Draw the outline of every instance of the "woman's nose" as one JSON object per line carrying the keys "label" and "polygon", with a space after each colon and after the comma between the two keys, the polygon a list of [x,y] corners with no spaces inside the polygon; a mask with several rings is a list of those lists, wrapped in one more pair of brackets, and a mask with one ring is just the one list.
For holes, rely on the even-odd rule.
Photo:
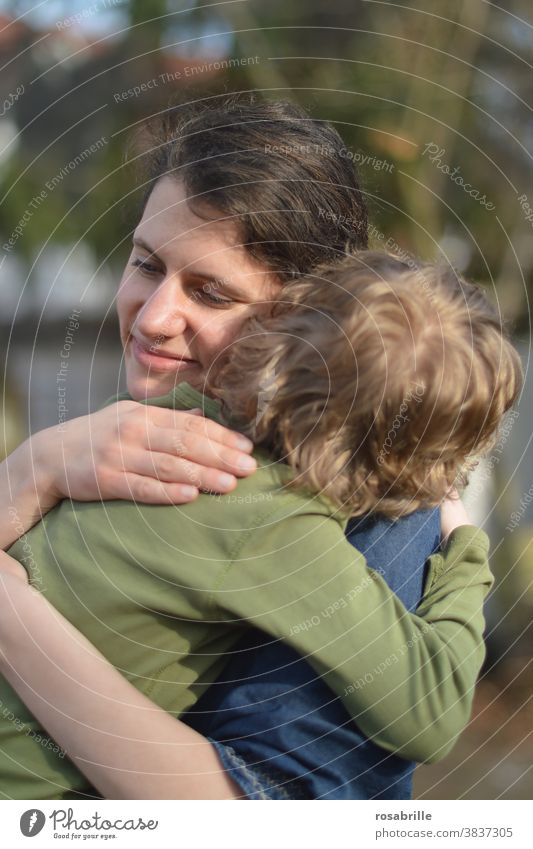
{"label": "woman's nose", "polygon": [[146,301],[139,311],[135,323],[139,331],[146,338],[165,336],[170,337],[181,335],[187,326],[186,307],[184,296],[179,287],[173,280],[162,282]]}

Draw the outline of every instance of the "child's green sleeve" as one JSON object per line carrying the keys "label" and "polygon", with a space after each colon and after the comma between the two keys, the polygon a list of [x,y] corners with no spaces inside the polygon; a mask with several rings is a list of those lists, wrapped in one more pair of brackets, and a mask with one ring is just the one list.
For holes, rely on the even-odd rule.
{"label": "child's green sleeve", "polygon": [[292,645],[316,670],[343,702],[359,728],[383,748],[419,762],[433,762],[447,755],[469,719],[474,687],[485,653],[483,639],[484,622],[482,606],[493,580],[487,563],[489,540],[482,530],[464,525],[453,532],[444,551],[430,558],[424,596],[416,614],[410,614],[378,573],[367,566],[364,557],[346,541],[341,525],[334,520],[308,513],[269,519],[247,535],[219,582],[213,599],[226,616],[248,620],[269,634]]}

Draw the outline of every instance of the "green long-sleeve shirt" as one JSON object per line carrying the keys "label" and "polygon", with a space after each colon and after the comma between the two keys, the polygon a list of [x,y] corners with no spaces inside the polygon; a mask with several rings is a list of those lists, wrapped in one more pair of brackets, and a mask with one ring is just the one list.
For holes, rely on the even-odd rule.
{"label": "green long-sleeve shirt", "polygon": [[[81,503],[64,500],[8,552],[27,566],[31,582],[140,690],[164,709],[178,716],[190,707],[222,670],[223,656],[250,623],[291,644],[324,677],[361,729],[384,748],[423,762],[438,758],[447,752],[469,718],[474,683],[484,656],[482,603],[492,581],[487,562],[488,541],[484,533],[467,525],[454,531],[444,552],[431,557],[424,597],[416,615],[410,614],[377,572],[367,568],[365,560],[344,537],[346,521],[333,514],[331,506],[321,498],[283,487],[292,471],[257,451],[258,470],[227,496],[203,495],[185,506],[147,505],[121,501]],[[66,757],[62,759],[10,686],[0,677],[0,792],[15,798],[64,798],[90,792],[90,785]],[[216,419],[219,406],[182,383],[169,395],[148,403],[184,409],[200,407]]]}

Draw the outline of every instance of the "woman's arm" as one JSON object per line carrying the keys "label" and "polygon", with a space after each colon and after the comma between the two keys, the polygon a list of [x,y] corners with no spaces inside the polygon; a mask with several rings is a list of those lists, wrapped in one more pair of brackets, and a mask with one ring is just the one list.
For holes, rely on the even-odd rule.
{"label": "woman's arm", "polygon": [[50,735],[105,798],[200,799],[238,799],[239,791],[222,767],[215,749],[199,734],[155,705],[134,687],[66,620],[28,583],[26,569],[4,553],[0,553],[0,671]]}
{"label": "woman's arm", "polygon": [[71,420],[64,425],[43,430],[24,442],[0,464],[0,490],[3,508],[0,512],[0,549],[6,549],[64,497],[84,501],[119,499],[134,500],[144,503],[183,503],[197,497],[199,489],[216,492],[230,492],[236,485],[238,477],[244,477],[255,470],[255,461],[248,456],[254,445],[244,437],[192,411],[178,411],[127,401],[120,401],[90,415]]}

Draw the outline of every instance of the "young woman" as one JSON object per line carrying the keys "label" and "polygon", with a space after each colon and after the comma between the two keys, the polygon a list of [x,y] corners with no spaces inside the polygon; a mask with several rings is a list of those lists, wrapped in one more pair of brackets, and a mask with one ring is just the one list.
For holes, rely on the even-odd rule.
{"label": "young woman", "polygon": [[[200,388],[212,361],[236,335],[243,320],[271,299],[280,286],[348,247],[364,247],[366,239],[366,208],[350,161],[342,156],[342,142],[334,130],[289,104],[253,103],[232,100],[215,109],[184,110],[170,116],[148,142],[146,198],[129,263],[119,290],[118,308],[129,392],[134,401],[122,402],[70,423],[61,435],[53,428],[34,436],[7,459],[3,470],[10,513],[4,510],[0,531],[5,548],[62,498],[82,500],[125,498],[151,503],[182,503],[197,496],[199,489],[230,493],[237,478],[254,472],[250,443],[199,415],[140,405],[134,402],[160,395],[182,380]],[[270,646],[259,633],[233,651],[222,682],[214,684],[188,717],[189,727],[147,703],[121,675],[95,655],[93,668],[82,681],[77,673],[76,654],[84,639],[56,614],[46,634],[46,650],[32,639],[29,621],[1,662],[19,670],[18,694],[103,796],[127,798],[357,798],[409,796],[412,765],[379,749],[358,733],[339,702],[302,659],[281,645]],[[372,518],[349,529],[353,541],[381,571],[412,609],[420,598],[424,563],[438,543],[438,514],[421,512],[394,524]],[[443,520],[445,533],[466,520],[459,503],[447,505]],[[42,662],[36,675],[35,652]],[[272,703],[279,709],[273,723]],[[214,741],[208,743],[194,728]]]}

